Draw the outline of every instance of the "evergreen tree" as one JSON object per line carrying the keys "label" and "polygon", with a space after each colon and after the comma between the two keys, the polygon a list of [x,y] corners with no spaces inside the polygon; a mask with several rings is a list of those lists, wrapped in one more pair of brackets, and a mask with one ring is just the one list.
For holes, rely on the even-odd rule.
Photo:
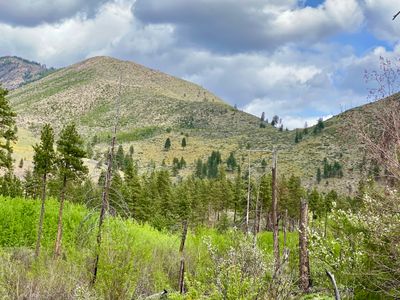
{"label": "evergreen tree", "polygon": [[184,150],[187,145],[186,140],[186,139],[184,136],[181,143],[181,145]]}
{"label": "evergreen tree", "polygon": [[4,196],[13,197],[13,198],[22,196],[23,194],[23,189],[22,184],[19,178],[12,174],[8,173],[1,177],[0,178],[0,194]]}
{"label": "evergreen tree", "polygon": [[25,197],[27,198],[31,198],[36,199],[37,195],[39,194],[40,186],[40,178],[38,178],[37,174],[33,173],[31,170],[27,170],[24,175],[24,181],[23,179],[24,185]]}
{"label": "evergreen tree", "polygon": [[123,146],[121,145],[119,145],[117,151],[115,158],[115,159],[117,166],[118,169],[123,171],[124,169],[124,162],[125,158]]}
{"label": "evergreen tree", "polygon": [[186,168],[186,162],[182,156],[179,163],[180,165],[180,169]]}
{"label": "evergreen tree", "polygon": [[233,152],[231,152],[227,160],[227,166],[229,171],[234,171],[237,166],[236,158],[235,157]]}
{"label": "evergreen tree", "polygon": [[309,207],[311,212],[312,212],[313,219],[315,219],[321,216],[323,209],[324,211],[323,205],[320,194],[319,195],[318,191],[314,188],[308,196]]}
{"label": "evergreen tree", "polygon": [[40,246],[43,228],[44,215],[45,209],[46,189],[47,185],[47,181],[49,173],[54,170],[55,164],[54,139],[54,133],[52,128],[49,124],[45,124],[41,131],[40,144],[33,145],[34,153],[33,161],[34,163],[34,173],[41,177],[42,182],[41,203],[41,208],[39,220],[37,240],[36,243],[35,257],[38,257],[40,253]]}
{"label": "evergreen tree", "polygon": [[264,173],[266,171],[267,163],[267,162],[264,157],[261,162],[261,166]]}
{"label": "evergreen tree", "polygon": [[125,169],[124,186],[125,199],[127,203],[130,214],[132,217],[138,220],[140,219],[141,213],[143,211],[142,202],[142,196],[143,194],[142,187],[139,176],[138,177],[137,171],[132,162],[132,163],[127,164]]}
{"label": "evergreen tree", "polygon": [[88,173],[88,169],[83,163],[83,159],[87,155],[84,149],[84,142],[77,131],[75,124],[72,123],[66,126],[62,129],[58,140],[57,141],[57,152],[58,156],[57,163],[60,176],[62,180],[62,185],[60,195],[60,204],[58,222],[58,227],[54,254],[56,257],[60,255],[61,251],[63,211],[67,182],[70,180],[82,179],[83,176]]}
{"label": "evergreen tree", "polygon": [[265,120],[265,112],[262,112],[260,119],[261,122],[264,122]]}
{"label": "evergreen tree", "polygon": [[299,143],[299,134],[297,129],[296,128],[295,137],[295,142],[296,144]]}
{"label": "evergreen tree", "polygon": [[[194,176],[201,179],[202,178],[204,178],[203,165],[203,161],[201,159],[197,159],[199,160],[196,160],[196,165],[195,169]],[[205,174],[207,173],[206,171]]]}
{"label": "evergreen tree", "polygon": [[275,127],[276,126],[278,125],[279,120],[279,116],[275,115],[274,115],[271,122],[271,125]]}
{"label": "evergreen tree", "polygon": [[18,166],[19,168],[23,168],[24,162],[24,161],[21,157],[21,159]]}
{"label": "evergreen tree", "polygon": [[167,138],[166,142],[165,140],[164,149],[165,151],[169,151],[171,147],[171,142],[170,138]]}
{"label": "evergreen tree", "polygon": [[218,175],[218,171],[219,165],[222,161],[220,152],[218,151],[212,151],[212,152],[207,161],[207,168],[208,172],[207,174],[208,178],[216,178]]}
{"label": "evergreen tree", "polygon": [[133,156],[134,152],[134,148],[132,144],[129,149],[129,152],[130,156]]}
{"label": "evergreen tree", "polygon": [[321,170],[318,166],[316,177],[316,178],[318,185],[321,181]]}
{"label": "evergreen tree", "polygon": [[11,143],[17,141],[15,121],[16,114],[12,110],[8,100],[6,98],[8,91],[3,89],[0,86],[0,167],[6,168],[8,173],[12,174],[13,164],[13,160],[11,155],[13,151]]}
{"label": "evergreen tree", "polygon": [[322,118],[319,118],[317,123],[314,128],[313,133],[314,131],[314,134],[320,133],[324,128],[325,126]]}

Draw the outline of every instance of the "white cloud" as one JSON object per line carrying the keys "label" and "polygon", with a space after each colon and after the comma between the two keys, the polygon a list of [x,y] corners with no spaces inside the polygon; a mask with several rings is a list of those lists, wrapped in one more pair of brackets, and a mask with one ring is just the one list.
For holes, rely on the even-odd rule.
{"label": "white cloud", "polygon": [[388,41],[396,43],[400,40],[400,19],[396,19],[395,21],[392,21],[392,17],[400,10],[400,4],[398,1],[388,0],[360,0],[366,17],[366,21],[367,25],[371,32],[375,34],[379,38]]}
{"label": "white cloud", "polygon": [[180,0],[161,1],[157,0],[137,0],[132,9],[136,17],[146,24],[156,23],[161,24],[170,24],[175,26],[178,38],[183,45],[191,45],[222,52],[238,52],[256,50],[261,51],[266,49],[273,50],[288,43],[295,43],[305,45],[317,42],[339,32],[351,32],[358,29],[363,21],[363,14],[361,8],[356,0],[328,0],[317,8],[300,6],[298,1],[289,0],[283,1],[269,0],[250,0],[246,1],[226,0],[213,1],[207,0],[194,1]]}
{"label": "white cloud", "polygon": [[16,26],[34,26],[45,23],[56,23],[64,19],[72,17],[79,13],[81,16],[88,17],[93,17],[101,5],[109,0],[87,0],[83,1],[77,0],[51,0],[53,1],[40,0],[29,1],[23,0],[15,0],[9,1],[5,0],[0,2],[0,22],[7,23]]}
{"label": "white cloud", "polygon": [[92,55],[93,53],[104,52],[114,44],[117,44],[122,37],[130,30],[132,16],[130,12],[130,4],[122,2],[123,3],[109,3],[101,7],[95,19],[83,19],[78,16],[56,25],[47,24],[43,24],[36,27],[13,27],[9,25],[0,24],[0,44],[2,45],[1,54],[6,55],[16,55],[46,63],[47,65],[56,66],[58,67],[76,62]]}

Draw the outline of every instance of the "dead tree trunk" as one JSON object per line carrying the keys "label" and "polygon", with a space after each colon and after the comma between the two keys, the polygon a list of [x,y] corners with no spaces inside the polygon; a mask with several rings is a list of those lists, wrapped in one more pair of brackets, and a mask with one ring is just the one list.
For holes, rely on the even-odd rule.
{"label": "dead tree trunk", "polygon": [[329,278],[331,281],[334,288],[335,294],[335,300],[340,300],[340,296],[339,291],[337,287],[336,281],[333,274],[331,273],[327,270],[326,269],[326,273]]}
{"label": "dead tree trunk", "polygon": [[287,236],[288,218],[288,213],[287,208],[285,211],[283,223],[283,254],[284,260],[286,260],[288,256],[287,240]]}
{"label": "dead tree trunk", "polygon": [[41,204],[41,208],[39,220],[38,231],[36,246],[35,253],[35,258],[37,258],[40,254],[41,241],[43,229],[43,225],[45,210],[46,189],[47,182],[47,173],[43,174],[42,183],[42,187]]}
{"label": "dead tree trunk", "polygon": [[274,259],[274,266],[275,274],[277,273],[280,267],[280,263],[279,240],[279,225],[277,215],[278,204],[277,201],[277,153],[275,148],[273,151],[272,175],[272,215],[273,233],[273,237]]}
{"label": "dead tree trunk", "polygon": [[180,261],[179,280],[179,290],[182,295],[185,291],[184,282],[185,264],[184,249],[187,233],[188,227],[188,222],[186,219],[183,223],[183,230],[181,240],[180,249],[179,247]]}
{"label": "dead tree trunk", "polygon": [[248,153],[248,191],[247,198],[246,215],[246,233],[249,233],[250,228],[249,227],[249,221],[250,203],[251,188],[250,177],[251,172],[250,159],[250,150]]}
{"label": "dead tree trunk", "polygon": [[65,174],[63,177],[63,184],[60,197],[60,203],[58,221],[58,225],[56,241],[55,246],[54,257],[56,258],[60,256],[61,252],[62,232],[62,224],[63,212],[65,197],[65,193],[67,181],[67,178]]}
{"label": "dead tree trunk", "polygon": [[260,211],[259,194],[260,193],[259,188],[257,192],[256,202],[255,213],[255,217],[253,229],[253,234],[256,235],[259,231],[259,217]]}
{"label": "dead tree trunk", "polygon": [[119,100],[121,93],[121,78],[120,76],[119,89],[116,106],[117,111],[110,148],[107,159],[107,169],[104,187],[102,194],[102,204],[100,213],[97,240],[96,255],[93,268],[92,286],[96,283],[98,267],[99,259],[102,237],[102,229],[104,221],[106,215],[109,210],[109,192],[111,184],[112,174],[112,167],[115,148],[117,130],[119,119]]}
{"label": "dead tree trunk", "polygon": [[304,293],[308,293],[310,286],[310,273],[309,266],[308,243],[308,239],[307,235],[308,227],[308,203],[306,199],[301,199],[300,219],[299,236],[299,248],[300,256],[299,254],[300,265],[299,263],[300,271],[300,287]]}

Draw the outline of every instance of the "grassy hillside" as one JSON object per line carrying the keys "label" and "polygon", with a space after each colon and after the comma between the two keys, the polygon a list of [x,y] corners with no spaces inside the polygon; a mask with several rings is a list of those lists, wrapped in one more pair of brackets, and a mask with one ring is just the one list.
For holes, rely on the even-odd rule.
{"label": "grassy hillside", "polygon": [[[90,141],[96,135],[98,140],[94,148],[97,160],[106,149],[117,112],[119,112],[119,118],[117,142],[124,146],[125,152],[132,144],[135,150],[135,158],[142,171],[152,164],[160,166],[163,160],[170,166],[174,157],[183,157],[189,165],[189,169],[181,171],[181,176],[190,173],[197,158],[206,159],[212,150],[219,150],[225,160],[230,152],[234,152],[238,161],[246,168],[248,148],[272,149],[275,145],[279,151],[279,165],[281,174],[292,174],[302,176],[303,182],[308,185],[314,185],[317,168],[322,166],[323,159],[327,157],[330,163],[337,161],[343,165],[343,179],[330,179],[320,183],[321,188],[328,189],[334,185],[344,192],[354,191],[360,175],[357,171],[357,166],[362,158],[359,154],[359,144],[349,143],[342,133],[345,119],[353,114],[348,113],[335,117],[325,122],[325,128],[320,134],[312,134],[312,127],[299,143],[295,143],[295,131],[280,131],[267,123],[265,128],[260,128],[260,119],[233,108],[211,93],[197,85],[142,66],[134,63],[106,57],[95,57],[55,72],[39,80],[11,92],[9,98],[18,115],[18,126],[23,129],[20,133],[20,141],[27,141],[29,136],[37,136],[43,124],[49,121],[58,131],[64,123],[72,121],[77,123],[82,134]],[[251,158],[252,166],[259,170],[263,158],[270,164],[272,156],[268,153],[254,153]],[[170,151],[162,151],[167,138],[171,138],[172,144]],[[180,142],[185,135],[188,146],[183,150]],[[17,146],[16,157],[22,157]],[[24,154],[29,165],[29,154]],[[119,81],[121,88],[119,97]],[[93,161],[92,168],[97,163]]]}

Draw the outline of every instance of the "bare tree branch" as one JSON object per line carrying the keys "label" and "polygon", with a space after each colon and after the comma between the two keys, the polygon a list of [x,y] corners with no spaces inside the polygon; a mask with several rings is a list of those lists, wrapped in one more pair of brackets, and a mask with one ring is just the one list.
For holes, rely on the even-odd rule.
{"label": "bare tree branch", "polygon": [[400,13],[400,11],[398,12],[394,15],[392,20],[395,20],[396,18]]}

